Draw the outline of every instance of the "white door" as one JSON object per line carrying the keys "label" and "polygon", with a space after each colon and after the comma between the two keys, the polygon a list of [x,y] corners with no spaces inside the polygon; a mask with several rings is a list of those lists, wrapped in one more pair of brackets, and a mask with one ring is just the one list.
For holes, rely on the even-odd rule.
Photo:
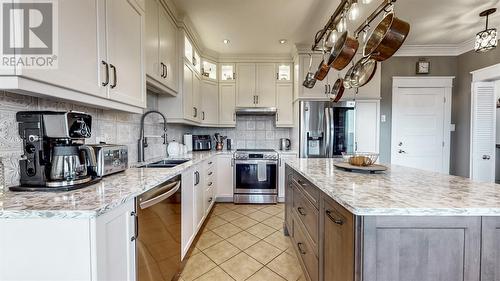
{"label": "white door", "polygon": [[478,181],[487,182],[495,182],[495,153],[496,131],[496,109],[495,86],[494,82],[476,82],[471,85],[472,93],[472,97],[471,144],[471,178]]}
{"label": "white door", "polygon": [[219,105],[218,109],[219,111],[219,125],[235,126],[236,122],[235,110],[236,92],[236,88],[234,84],[219,84]]}
{"label": "white door", "polygon": [[251,107],[255,106],[256,78],[256,67],[254,63],[238,63],[237,66],[237,80],[236,78],[237,91],[236,106],[241,107]]}
{"label": "white door", "polygon": [[202,97],[202,124],[209,124],[216,125],[218,122],[218,86],[216,82],[209,81],[203,80],[202,83],[202,90],[200,94]]}
{"label": "white door", "polygon": [[256,73],[257,77],[256,82],[256,96],[257,94],[256,105],[258,107],[276,107],[276,80],[275,63],[258,63],[256,69]]}
{"label": "white door", "polygon": [[438,172],[449,173],[449,167],[444,159],[445,137],[444,131],[445,127],[445,88],[404,88],[400,87],[393,95],[393,103],[391,157],[391,163],[393,164],[411,167]]}
{"label": "white door", "polygon": [[355,147],[356,151],[361,152],[372,152],[379,153],[379,107],[380,101],[376,100],[361,101],[357,100],[356,103],[356,115],[355,122],[356,126],[355,133],[356,143]]}
{"label": "white door", "polygon": [[277,109],[276,120],[276,127],[293,127],[294,123],[293,116],[293,84],[276,84],[276,105]]}
{"label": "white door", "polygon": [[143,12],[135,1],[113,0],[106,0],[106,16],[107,30],[106,34],[108,54],[108,61],[110,64],[110,85],[109,98],[124,103],[140,107],[145,107],[145,79],[143,61],[143,47],[142,42],[143,38],[144,22]]}
{"label": "white door", "polygon": [[98,11],[95,0],[84,0],[80,1],[60,1],[58,5],[59,37],[58,35],[58,68],[49,70],[43,69],[22,70],[22,75],[37,80],[85,93],[105,97],[106,95],[106,89],[100,87],[98,74],[98,70],[101,66],[101,61],[99,60],[98,37],[97,33],[98,27]]}
{"label": "white door", "polygon": [[159,38],[160,50],[159,54],[160,62],[164,64],[165,66],[164,84],[172,90],[177,91],[178,86],[177,77],[177,58],[176,37],[177,39],[176,27],[164,9],[160,4],[159,19]]}
{"label": "white door", "polygon": [[183,97],[184,115],[185,119],[191,120],[195,120],[195,109],[193,105],[193,82],[194,76],[192,71],[188,65],[184,63],[183,85],[183,91],[182,93]]}

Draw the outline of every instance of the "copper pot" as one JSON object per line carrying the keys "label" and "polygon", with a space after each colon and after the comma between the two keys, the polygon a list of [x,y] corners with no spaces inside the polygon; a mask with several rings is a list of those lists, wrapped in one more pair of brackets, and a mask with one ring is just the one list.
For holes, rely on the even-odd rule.
{"label": "copper pot", "polygon": [[325,79],[328,74],[329,70],[330,70],[330,66],[329,65],[324,63],[324,61],[323,59],[319,66],[317,71],[316,72],[314,76],[315,79],[321,81]]}
{"label": "copper pot", "polygon": [[369,56],[378,61],[383,61],[391,57],[402,45],[407,37],[410,30],[410,24],[396,17],[393,12],[391,12],[385,16],[373,31],[365,45],[363,52],[364,57]]}
{"label": "copper pot", "polygon": [[349,37],[347,31],[344,31],[337,40],[332,50],[328,61],[328,65],[333,68],[337,70],[341,70],[346,67],[349,63],[354,57],[357,51],[359,46],[359,42],[355,38]]}
{"label": "copper pot", "polygon": [[331,99],[334,103],[337,103],[341,98],[342,97],[345,90],[344,84],[342,78],[338,78],[334,84],[332,91],[333,96],[334,95]]}

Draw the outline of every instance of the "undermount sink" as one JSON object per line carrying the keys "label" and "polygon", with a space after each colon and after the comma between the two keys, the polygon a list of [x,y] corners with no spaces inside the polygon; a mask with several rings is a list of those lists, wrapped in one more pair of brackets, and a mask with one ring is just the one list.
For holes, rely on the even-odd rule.
{"label": "undermount sink", "polygon": [[184,163],[190,161],[189,159],[179,159],[177,160],[163,160],[151,163],[146,165],[140,166],[140,168],[172,168],[179,165]]}

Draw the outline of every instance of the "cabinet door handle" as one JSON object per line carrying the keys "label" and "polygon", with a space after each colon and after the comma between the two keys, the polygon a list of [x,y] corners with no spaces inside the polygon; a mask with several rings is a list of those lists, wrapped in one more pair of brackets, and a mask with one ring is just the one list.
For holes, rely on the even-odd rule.
{"label": "cabinet door handle", "polygon": [[236,121],[236,113],[233,113],[233,121]]}
{"label": "cabinet door handle", "polygon": [[210,197],[208,201],[210,204],[213,200],[213,197]]}
{"label": "cabinet door handle", "polygon": [[197,116],[197,108],[195,107],[193,107],[193,117],[196,118]]}
{"label": "cabinet door handle", "polygon": [[209,182],[208,185],[209,187],[213,185],[213,182]]}
{"label": "cabinet door handle", "polygon": [[164,66],[163,62],[160,62],[161,72],[160,76],[163,78],[164,78]]}
{"label": "cabinet door handle", "polygon": [[202,120],[205,120],[205,113],[206,112],[202,111]]}
{"label": "cabinet door handle", "polygon": [[306,216],[306,213],[302,210],[305,210],[301,207],[298,207],[297,210],[300,215],[305,216]]}
{"label": "cabinet door handle", "polygon": [[110,64],[110,68],[112,69],[113,73],[113,79],[114,77],[113,84],[109,87],[114,88],[117,86],[117,74],[116,67],[112,64]]}
{"label": "cabinet door handle", "polygon": [[335,224],[342,225],[344,224],[344,221],[341,219],[340,218],[338,219],[334,217],[333,218],[332,211],[330,210],[326,210],[326,214],[330,220],[332,220]]}
{"label": "cabinet door handle", "polygon": [[302,249],[302,247],[303,243],[299,243],[301,242],[297,243],[298,251],[299,249],[300,254],[305,255],[306,253],[306,251]]}
{"label": "cabinet door handle", "polygon": [[199,184],[200,180],[199,173],[197,170],[194,174],[195,174],[195,186]]}
{"label": "cabinet door handle", "polygon": [[254,94],[253,99],[253,103],[256,104],[256,96]]}
{"label": "cabinet door handle", "polygon": [[236,80],[236,74],[237,73],[233,72],[233,80]]}
{"label": "cabinet door handle", "polygon": [[212,165],[214,163],[211,161],[207,163],[210,165]]}
{"label": "cabinet door handle", "polygon": [[164,78],[167,78],[168,76],[168,68],[164,63],[165,74]]}
{"label": "cabinet door handle", "polygon": [[325,83],[325,96],[327,93],[328,87]]}
{"label": "cabinet door handle", "polygon": [[279,80],[279,75],[280,74],[276,73],[276,80]]}
{"label": "cabinet door handle", "polygon": [[129,214],[134,217],[134,235],[135,236],[131,237],[131,241],[134,241],[138,239],[139,233],[139,229],[138,216],[136,212],[137,211],[134,211]]}
{"label": "cabinet door handle", "polygon": [[279,110],[277,110],[276,115],[276,121],[279,121]]}
{"label": "cabinet door handle", "polygon": [[257,94],[256,98],[257,100],[257,104],[259,104],[259,96]]}
{"label": "cabinet door handle", "polygon": [[328,94],[331,94],[331,84],[328,84]]}
{"label": "cabinet door handle", "polygon": [[214,172],[209,172],[208,174],[210,177],[213,173]]}
{"label": "cabinet door handle", "polygon": [[102,59],[102,63],[105,67],[105,72],[106,74],[105,78],[105,82],[102,82],[102,86],[107,86],[109,83],[109,67],[108,63],[103,60]]}

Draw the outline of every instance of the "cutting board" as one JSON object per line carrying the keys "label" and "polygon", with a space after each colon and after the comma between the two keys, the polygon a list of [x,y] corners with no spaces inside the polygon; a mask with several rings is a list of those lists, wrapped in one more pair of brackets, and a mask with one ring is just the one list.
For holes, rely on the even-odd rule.
{"label": "cutting board", "polygon": [[343,162],[339,163],[335,163],[334,166],[340,169],[351,172],[367,172],[371,173],[382,172],[388,169],[387,168],[387,167],[382,165],[376,164],[375,164],[368,166],[358,166],[352,165],[346,162]]}

